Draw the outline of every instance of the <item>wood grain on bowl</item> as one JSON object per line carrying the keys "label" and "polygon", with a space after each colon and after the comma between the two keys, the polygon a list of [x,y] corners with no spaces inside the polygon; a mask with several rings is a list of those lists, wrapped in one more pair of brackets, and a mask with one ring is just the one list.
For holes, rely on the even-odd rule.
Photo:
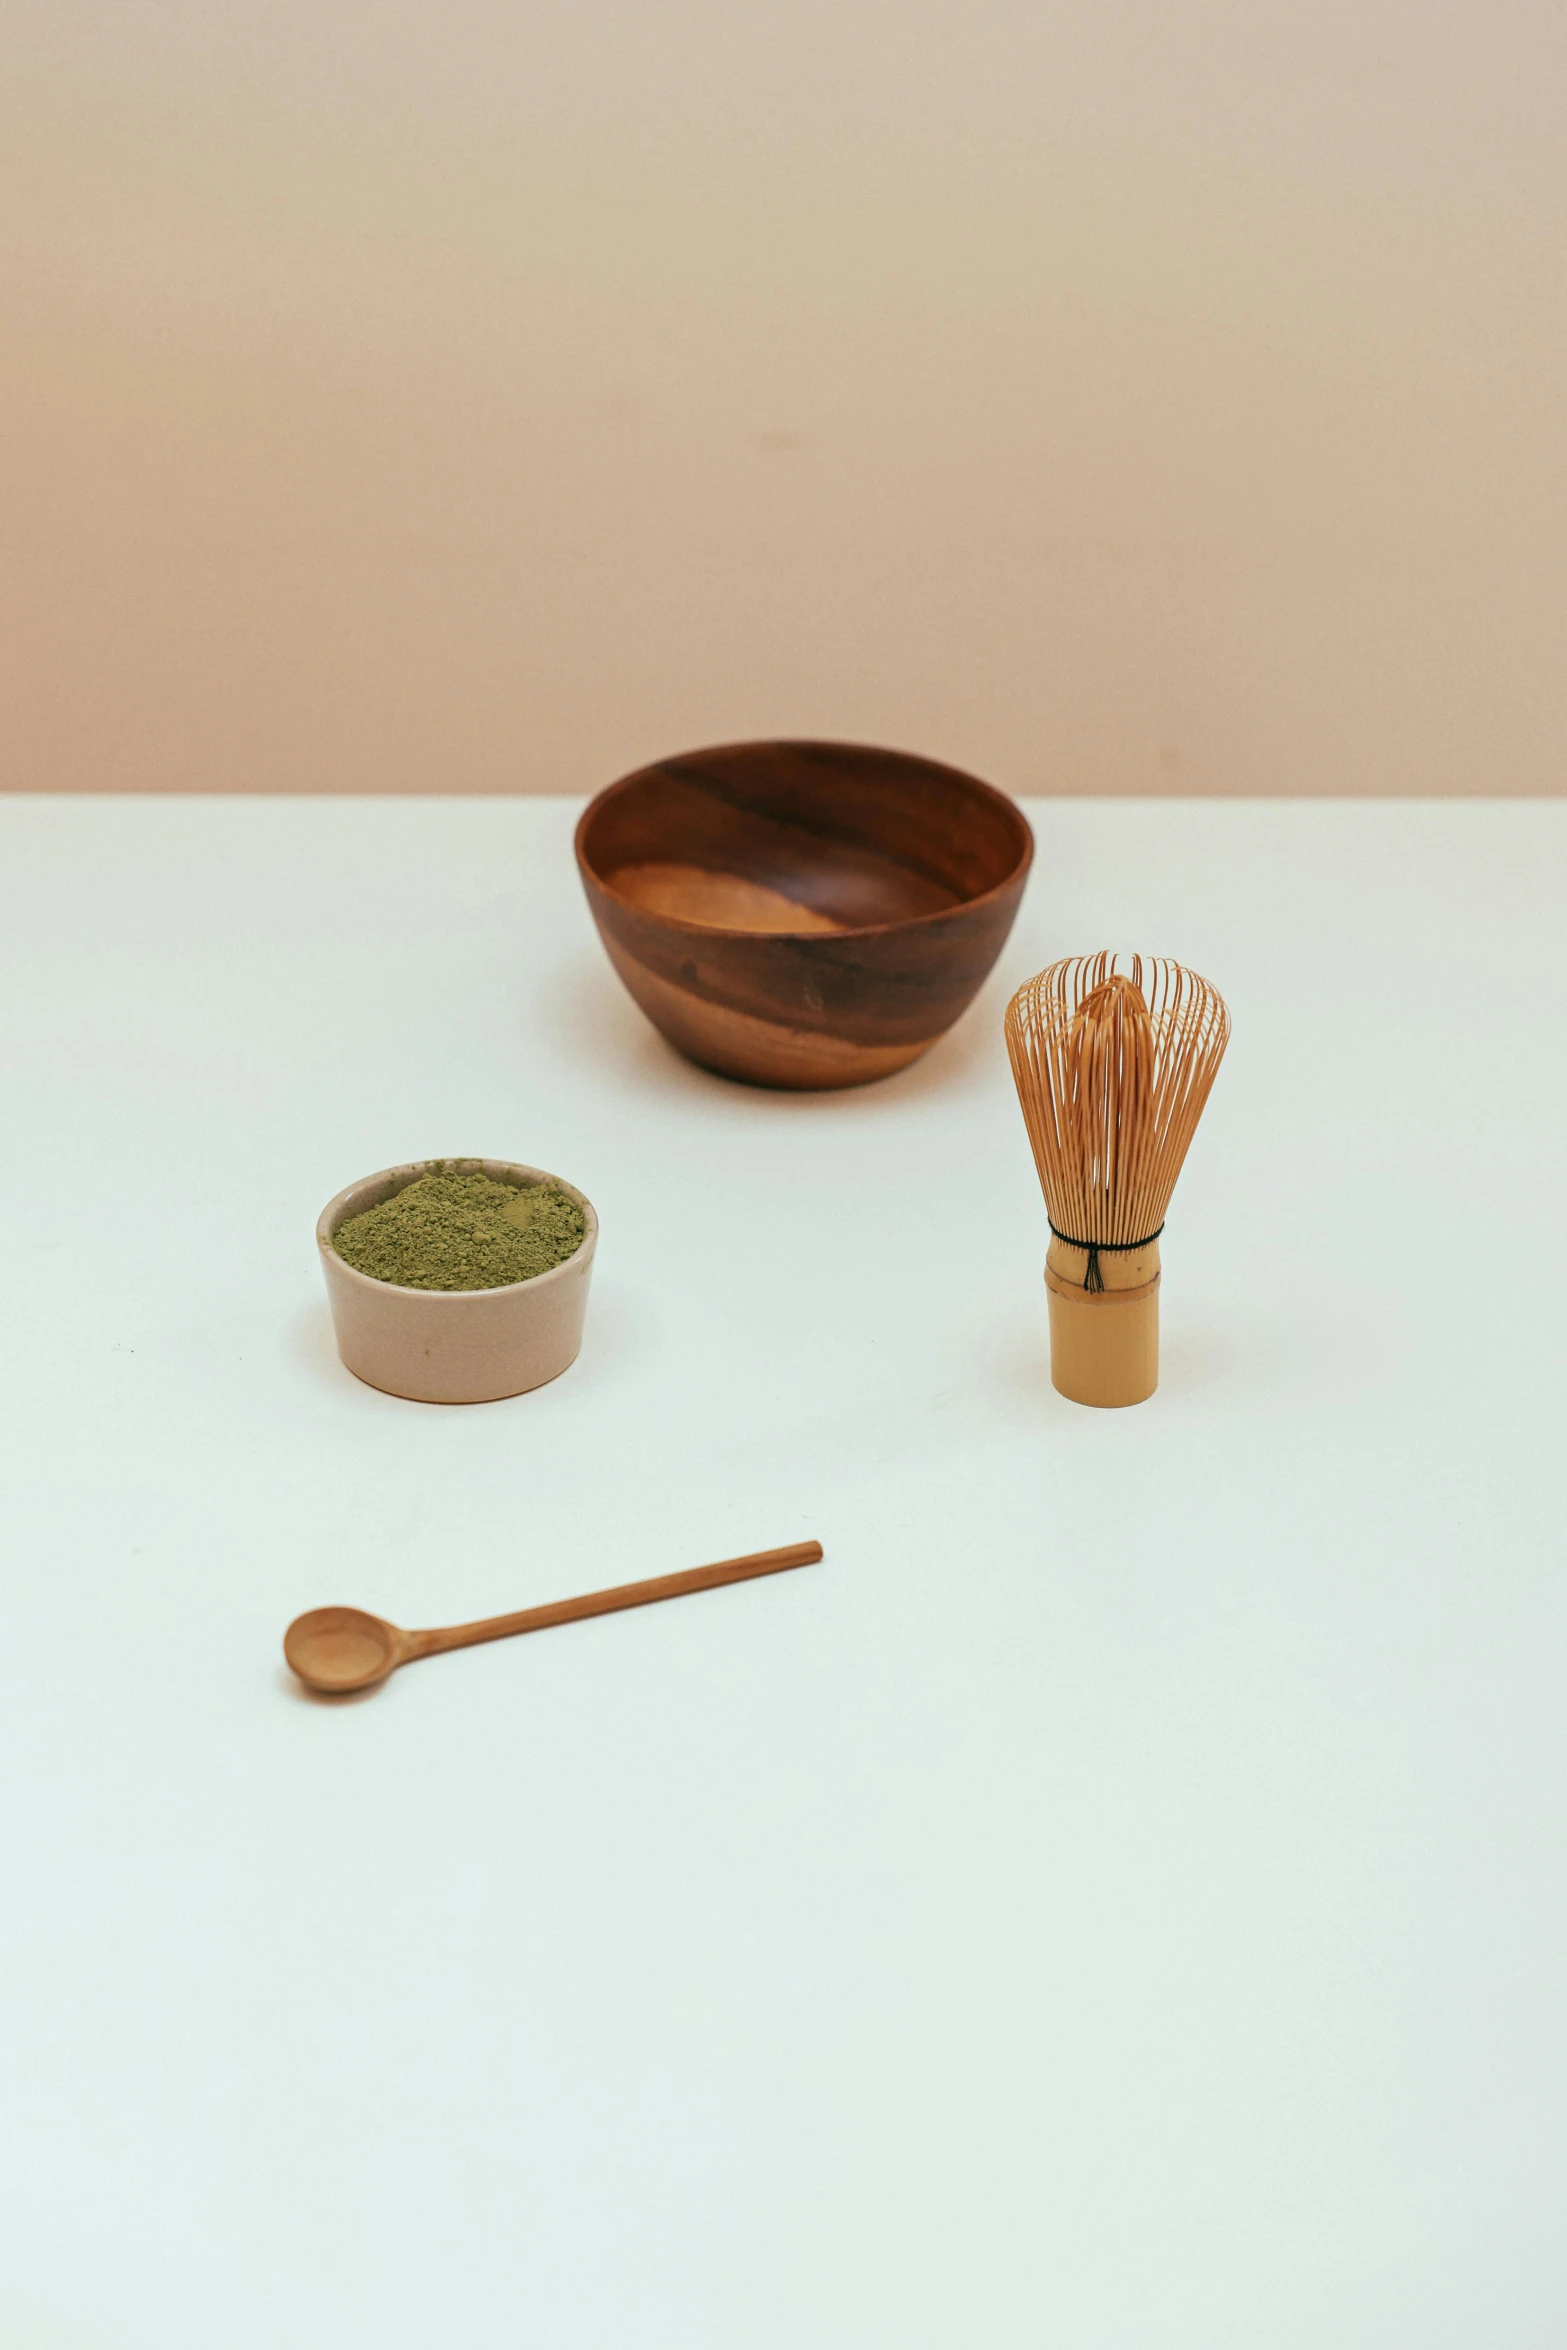
{"label": "wood grain on bowl", "polygon": [[923,1054],[966,1008],[995,962],[1016,914],[1032,858],[1032,836],[1020,810],[1000,792],[961,771],[908,754],[830,742],[757,742],[695,752],[649,766],[607,788],[586,809],[575,836],[579,869],[600,936],[629,993],[664,1035],[692,1060],[728,1076],[778,1088],[846,1087],[889,1074]]}

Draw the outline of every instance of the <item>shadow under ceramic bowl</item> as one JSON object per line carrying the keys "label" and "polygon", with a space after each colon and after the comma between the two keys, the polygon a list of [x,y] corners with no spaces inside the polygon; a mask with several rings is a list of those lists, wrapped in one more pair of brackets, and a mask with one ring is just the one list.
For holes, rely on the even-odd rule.
{"label": "shadow under ceramic bowl", "polygon": [[[411,1400],[454,1404],[492,1401],[528,1391],[563,1374],[580,1350],[599,1220],[586,1195],[562,1178],[525,1165],[482,1158],[457,1158],[405,1164],[365,1178],[338,1194],[323,1210],[315,1230],[341,1361],[368,1385]],[[571,1258],[530,1280],[487,1290],[428,1291],[382,1282],[345,1263],[331,1243],[341,1224],[388,1199],[434,1169],[480,1174],[519,1187],[556,1183],[584,1212],[587,1232]]]}
{"label": "shadow under ceramic bowl", "polygon": [[1017,912],[1033,855],[1032,833],[1020,809],[1000,791],[956,769],[902,752],[830,742],[763,741],[696,751],[640,769],[598,794],[575,833],[578,868],[604,946],[629,993],[664,1036],[691,1059],[724,1075],[775,1088],[816,1089],[855,1085],[890,1074],[923,1054],[965,1010],[993,967]]}

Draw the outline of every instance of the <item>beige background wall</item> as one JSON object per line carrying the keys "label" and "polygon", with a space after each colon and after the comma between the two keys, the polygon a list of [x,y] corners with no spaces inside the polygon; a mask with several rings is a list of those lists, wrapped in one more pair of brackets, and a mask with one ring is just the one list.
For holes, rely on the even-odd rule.
{"label": "beige background wall", "polygon": [[929,749],[1023,791],[1549,792],[1566,779],[1567,9],[1544,0],[316,0],[12,0],[0,9],[4,782],[26,789],[581,791],[662,750],[751,732],[836,732]]}

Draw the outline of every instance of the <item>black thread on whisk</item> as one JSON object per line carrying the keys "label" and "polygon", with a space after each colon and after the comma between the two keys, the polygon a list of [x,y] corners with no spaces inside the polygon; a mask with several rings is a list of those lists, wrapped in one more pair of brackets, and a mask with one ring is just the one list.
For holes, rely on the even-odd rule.
{"label": "black thread on whisk", "polygon": [[1086,1250],[1087,1264],[1083,1286],[1086,1292],[1101,1293],[1104,1285],[1099,1259],[1101,1253],[1133,1253],[1150,1245],[1160,1237],[1164,1228],[1164,1223],[1153,1233],[1135,1242],[1115,1243],[1077,1239],[1062,1232],[1051,1222],[1049,1226],[1053,1236],[1065,1245]]}

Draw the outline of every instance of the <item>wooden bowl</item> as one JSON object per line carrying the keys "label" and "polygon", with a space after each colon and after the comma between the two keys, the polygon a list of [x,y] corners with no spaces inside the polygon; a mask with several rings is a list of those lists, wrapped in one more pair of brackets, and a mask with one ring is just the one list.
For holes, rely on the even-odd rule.
{"label": "wooden bowl", "polygon": [[991,970],[1014,920],[1032,858],[1032,835],[1020,810],[1000,792],[959,770],[903,753],[837,743],[774,741],[705,749],[651,765],[608,787],[589,804],[576,831],[576,854],[591,910],[611,961],[635,1001],[670,1042],[695,1062],[727,1076],[776,1088],[835,1089],[883,1077],[915,1060],[962,1014]]}

